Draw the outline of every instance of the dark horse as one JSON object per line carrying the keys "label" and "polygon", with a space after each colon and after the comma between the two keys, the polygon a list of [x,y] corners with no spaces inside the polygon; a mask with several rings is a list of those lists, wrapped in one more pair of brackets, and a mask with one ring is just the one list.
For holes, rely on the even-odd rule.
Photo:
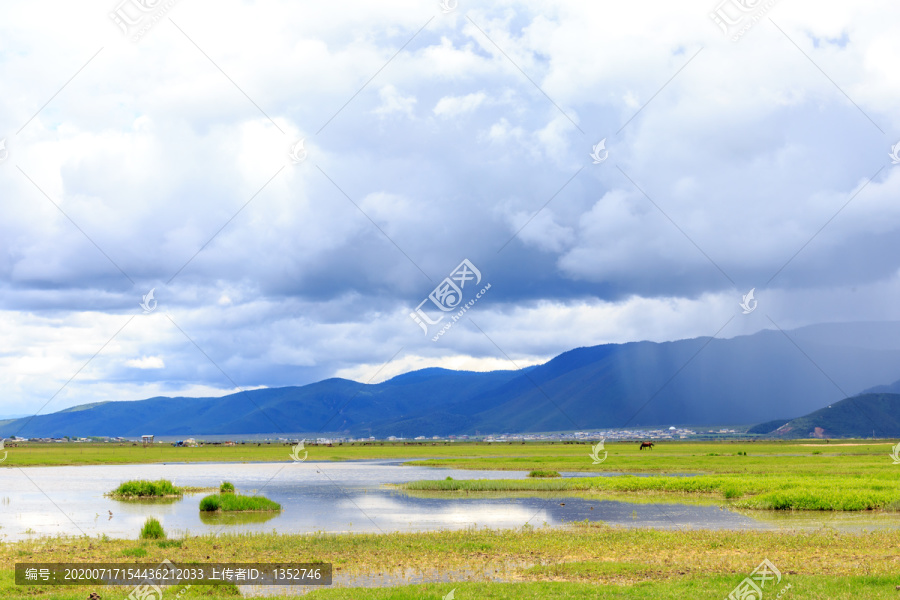
{"label": "dark horse", "polygon": [[646,447],[652,450],[652,449],[654,445],[652,442],[642,442],[640,446],[640,450],[642,450]]}

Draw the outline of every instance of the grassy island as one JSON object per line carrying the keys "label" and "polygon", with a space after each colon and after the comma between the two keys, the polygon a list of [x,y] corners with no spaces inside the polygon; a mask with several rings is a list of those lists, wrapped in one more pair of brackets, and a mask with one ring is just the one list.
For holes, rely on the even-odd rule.
{"label": "grassy island", "polygon": [[200,503],[200,512],[277,512],[282,510],[281,505],[267,498],[260,496],[245,496],[233,493],[226,493],[222,494],[216,494],[204,497]]}
{"label": "grassy island", "polygon": [[185,489],[174,486],[170,481],[161,479],[156,481],[140,480],[135,480],[124,482],[117,488],[106,495],[118,499],[140,499],[163,498],[171,498],[182,497]]}

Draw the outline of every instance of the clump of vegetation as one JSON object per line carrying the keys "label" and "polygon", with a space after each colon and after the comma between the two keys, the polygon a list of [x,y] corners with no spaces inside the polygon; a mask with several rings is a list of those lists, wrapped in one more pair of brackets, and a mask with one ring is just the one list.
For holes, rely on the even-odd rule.
{"label": "clump of vegetation", "polygon": [[211,495],[203,498],[200,503],[200,511],[207,512],[213,512],[217,511],[230,512],[246,511],[259,512],[273,512],[281,510],[281,505],[267,498],[260,496],[246,496],[229,493],[225,494]]}
{"label": "clump of vegetation", "polygon": [[170,481],[166,480],[149,481],[145,480],[131,480],[123,483],[115,490],[106,494],[115,498],[125,499],[146,498],[179,497],[183,496],[183,490],[173,485]]}
{"label": "clump of vegetation", "polygon": [[221,494],[230,493],[235,493],[235,488],[233,484],[225,480],[220,486],[219,490]]}
{"label": "clump of vegetation", "polygon": [[533,470],[529,472],[528,477],[535,478],[542,478],[561,477],[560,473],[556,471],[548,470]]}
{"label": "clump of vegetation", "polygon": [[216,511],[221,509],[221,495],[212,495],[204,497],[200,502],[199,507],[201,512],[211,512]]}
{"label": "clump of vegetation", "polygon": [[157,519],[151,517],[147,519],[141,531],[140,536],[141,539],[165,539],[166,535],[160,523]]}
{"label": "clump of vegetation", "polygon": [[742,497],[743,492],[738,486],[726,484],[720,487],[721,492],[725,498],[730,500]]}
{"label": "clump of vegetation", "polygon": [[137,547],[135,548],[127,548],[121,551],[121,555],[131,557],[135,557],[139,558],[147,556],[147,550],[142,547]]}
{"label": "clump of vegetation", "polygon": [[747,452],[745,451],[739,451],[735,454],[738,456],[747,456]]}

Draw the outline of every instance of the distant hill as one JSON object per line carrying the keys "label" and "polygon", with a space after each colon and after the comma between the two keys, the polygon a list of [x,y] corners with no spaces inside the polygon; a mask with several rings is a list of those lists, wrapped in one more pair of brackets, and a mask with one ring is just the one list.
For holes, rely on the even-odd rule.
{"label": "distant hill", "polygon": [[789,421],[766,433],[783,438],[857,438],[870,437],[874,434],[879,437],[900,437],[900,394],[882,393],[868,393],[844,399],[804,416]]}
{"label": "distant hill", "polygon": [[595,346],[566,351],[546,363],[518,371],[464,372],[433,368],[411,372],[375,385],[334,378],[299,387],[259,389],[217,398],[155,398],[84,405],[48,415],[0,422],[0,437],[20,437],[177,435],[340,432],[351,435],[400,436],[549,431],[679,425],[713,425],[764,422],[783,416],[773,428],[885,381],[900,380],[900,323],[815,325],[788,332],[766,331],[730,339],[700,338],[661,343],[639,342]]}
{"label": "distant hill", "polygon": [[900,381],[895,381],[894,383],[886,385],[881,385],[873,387],[863,391],[863,393],[872,393],[879,394],[883,393],[896,394],[900,394]]}
{"label": "distant hill", "polygon": [[747,434],[756,434],[763,435],[770,434],[789,421],[791,419],[778,419],[770,421],[752,427],[747,430]]}
{"label": "distant hill", "polygon": [[475,395],[520,375],[514,371],[499,371],[487,373],[458,372],[442,369],[426,369],[396,377],[388,382],[371,385],[335,378],[304,386],[253,390],[217,398],[158,397],[137,401],[116,401],[77,406],[55,413],[0,423],[0,437],[111,436],[229,434],[334,431],[353,431],[359,434],[385,436],[383,423],[399,422],[424,412],[433,420],[452,430],[463,429],[472,421],[460,415],[443,411],[445,406],[457,401],[458,397]]}

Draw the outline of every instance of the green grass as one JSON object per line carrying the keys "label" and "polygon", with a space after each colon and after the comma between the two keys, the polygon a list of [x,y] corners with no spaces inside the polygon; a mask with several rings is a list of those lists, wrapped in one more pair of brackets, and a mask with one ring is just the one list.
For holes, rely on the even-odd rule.
{"label": "green grass", "polygon": [[[589,455],[592,442],[530,442],[526,443],[444,442],[384,442],[343,444],[330,447],[307,444],[311,459],[326,461],[373,459],[419,458],[432,464],[457,468],[523,470],[546,468],[561,471],[687,472],[695,469],[725,471],[741,468],[764,471],[765,459],[773,457],[786,458],[771,466],[789,469],[820,451],[823,459],[838,457],[848,461],[852,457],[886,458],[894,441],[840,440],[827,444],[820,440],[788,440],[784,441],[725,442],[660,441],[651,453],[638,451],[637,443],[607,441],[605,447],[610,456],[602,464],[593,465]],[[115,443],[37,443],[25,442],[9,450],[8,457],[0,467],[39,465],[128,464],[171,462],[231,462],[290,461],[290,444],[272,443],[184,448],[161,444],[146,447]],[[861,447],[842,447],[844,443],[862,443]],[[707,453],[721,454],[711,461],[705,457]],[[748,456],[736,459],[734,452],[746,452]]]}
{"label": "green grass", "polygon": [[[660,442],[651,453],[639,451],[636,444],[628,443],[606,442],[607,460],[595,466],[590,456],[590,444],[540,444],[521,446],[506,444],[458,448],[457,458],[426,458],[415,460],[410,464],[451,468],[525,471],[538,470],[629,473],[776,474],[865,474],[869,472],[894,473],[898,470],[888,455],[895,441],[845,440],[840,442],[860,445],[841,446],[836,443],[828,444],[815,440],[794,440],[782,442]],[[408,456],[417,456],[411,451]]]}
{"label": "green grass", "polygon": [[246,496],[229,493],[227,494],[210,495],[203,498],[200,503],[200,511],[209,512],[215,511],[232,512],[244,512],[248,511],[259,512],[276,512],[281,510],[281,505],[267,498],[260,496]]}
{"label": "green grass", "polygon": [[[711,598],[726,597],[741,579],[721,577],[705,577],[664,583],[650,582],[631,585],[600,585],[576,582],[478,583],[446,583],[411,585],[387,588],[315,589],[303,597],[312,600],[440,600],[453,589],[455,599],[474,598],[480,600],[680,600],[686,598]],[[869,600],[895,600],[897,596],[894,586],[895,582],[887,578],[855,577],[834,578],[797,576],[790,579],[790,586],[784,597],[793,600],[855,600],[862,598]],[[213,590],[203,586],[193,586],[184,592],[164,590],[172,597],[187,600],[199,599],[216,600],[241,598],[240,594],[234,586],[217,586]],[[86,593],[72,591],[66,588],[46,588],[40,597],[49,600],[84,600]],[[120,592],[109,597],[124,598],[131,590],[115,588],[99,588],[104,598],[114,590]],[[12,589],[17,594],[2,596],[11,600],[32,599],[33,595]],[[297,596],[262,596],[272,600],[296,600]]]}
{"label": "green grass", "polygon": [[147,480],[131,480],[123,483],[116,489],[108,493],[109,496],[122,499],[143,498],[155,498],[178,497],[183,496],[183,490],[173,485],[170,481],[166,480],[149,481]]}
{"label": "green grass", "polygon": [[533,478],[550,478],[561,477],[560,473],[556,471],[548,470],[533,470],[529,472],[528,477]]}
{"label": "green grass", "polygon": [[[250,443],[227,446],[174,447],[169,444],[155,444],[145,447],[128,443],[55,443],[24,442],[9,450],[7,458],[0,467],[108,464],[131,464],[177,462],[291,462],[291,445],[279,443]],[[399,442],[374,442],[337,445],[329,447],[307,443],[309,458],[324,461],[376,458],[390,459],[415,457],[432,458],[496,454],[496,444],[433,442],[418,444]],[[529,444],[516,449],[528,449],[541,444]]]}
{"label": "green grass", "polygon": [[159,540],[167,538],[165,532],[162,526],[158,520],[152,517],[147,519],[140,533],[140,538],[143,539]]}
{"label": "green grass", "polygon": [[[518,567],[597,561],[648,564],[656,578],[678,577],[682,571],[706,575],[736,575],[749,572],[764,558],[769,558],[785,574],[844,576],[858,575],[863,564],[867,575],[897,577],[897,554],[892,550],[900,546],[900,530],[877,530],[865,532],[844,533],[830,529],[799,531],[658,530],[607,526],[601,523],[578,522],[567,528],[529,527],[504,530],[478,529],[413,533],[303,534],[253,533],[185,536],[180,546],[161,547],[158,543],[141,544],[149,552],[143,562],[230,562],[235,556],[265,562],[331,562],[339,573],[359,574],[421,569],[457,570],[467,566],[492,568],[507,564],[513,572]],[[0,544],[0,570],[13,568],[15,562],[113,562],[122,550],[136,546],[133,540],[80,537],[47,537]]]}
{"label": "green grass", "polygon": [[228,493],[235,493],[235,487],[232,483],[225,481],[220,485],[219,492],[223,494]]}
{"label": "green grass", "polygon": [[[505,600],[681,600],[687,598],[725,598],[743,578],[737,576],[686,577],[675,581],[601,585],[584,582],[521,582],[517,583],[469,582],[433,583],[383,588],[315,588],[302,598],[313,600],[441,600],[454,589],[454,599]],[[779,591],[790,585],[783,597],[792,600],[859,600],[897,600],[896,579],[885,577],[852,576],[848,577],[833,577],[796,575],[784,579],[770,594],[773,599]],[[83,600],[95,588],[79,587],[28,586],[27,591],[13,586],[5,587],[0,578],[0,592],[3,598],[13,600],[40,598],[47,600]],[[182,592],[183,585],[164,589],[165,598],[219,600],[234,600],[242,596],[234,585],[213,586],[193,586]],[[132,590],[128,588],[100,587],[99,592],[103,598],[124,598]],[[279,595],[260,596],[272,600],[296,600],[297,596]],[[2,579],[12,579],[11,573]]]}
{"label": "green grass", "polygon": [[[358,590],[350,589],[316,589],[306,596],[309,600],[355,600],[362,598],[369,600],[441,600],[453,589],[455,599],[472,598],[483,600],[682,600],[686,598],[725,598],[743,578],[718,576],[714,577],[691,577],[672,581],[601,585],[581,582],[472,583],[444,583],[413,585],[390,588]],[[790,583],[784,597],[794,600],[855,600],[859,598],[870,600],[896,600],[895,578],[845,577],[840,578],[795,576],[784,580],[763,598],[774,597]]]}

